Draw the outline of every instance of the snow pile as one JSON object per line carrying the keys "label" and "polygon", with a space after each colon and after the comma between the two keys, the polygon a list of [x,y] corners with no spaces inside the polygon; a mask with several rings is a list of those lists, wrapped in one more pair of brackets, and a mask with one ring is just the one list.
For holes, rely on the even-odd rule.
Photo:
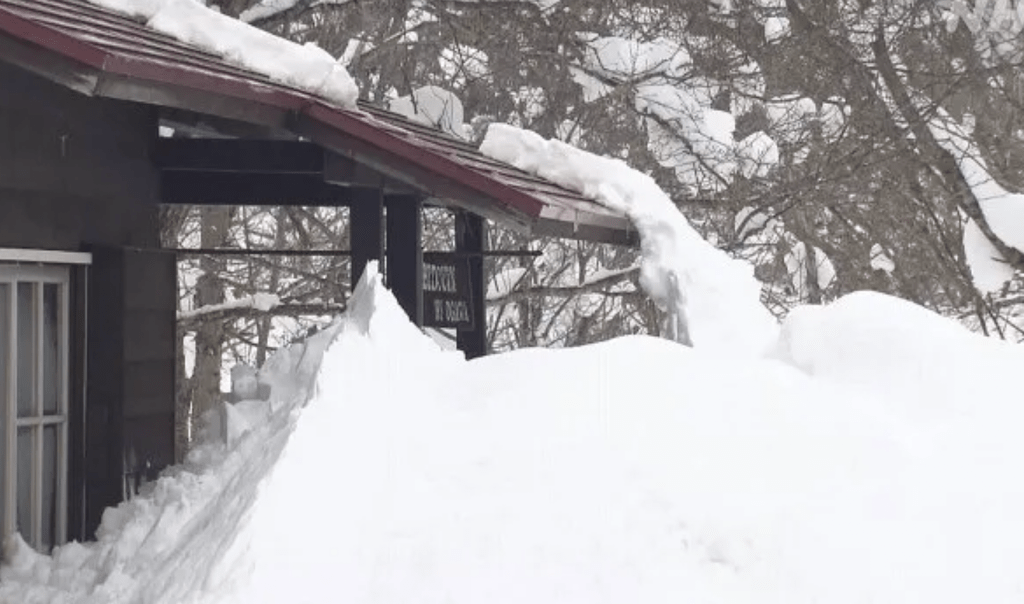
{"label": "snow pile", "polygon": [[843,99],[839,97],[831,97],[822,103],[817,118],[821,128],[821,132],[823,137],[826,142],[834,142],[842,133],[845,128],[846,122],[851,111],[851,107],[844,103]]}
{"label": "snow pile", "polygon": [[300,45],[276,36],[215,11],[194,0],[88,0],[95,4],[144,20],[148,27],[218,55],[227,61],[258,72],[277,82],[298,88],[347,108],[355,108],[358,95],[357,86],[342,64],[325,51],[311,43]]}
{"label": "snow pile", "polygon": [[788,17],[785,0],[755,0],[754,17],[763,23],[765,40],[769,43],[773,43],[791,35],[790,21]]}
{"label": "snow pile", "polygon": [[893,260],[883,247],[879,243],[872,244],[869,254],[869,265],[874,270],[880,270],[890,274],[895,270],[896,266]]}
{"label": "snow pile", "polygon": [[503,124],[492,124],[480,148],[483,153],[576,191],[628,216],[640,233],[644,258],[640,281],[645,290],[660,307],[683,319],[691,342],[699,348],[755,356],[761,354],[775,335],[776,322],[760,302],[760,285],[753,275],[752,267],[713,247],[696,232],[653,179],[630,168],[624,162],[590,154],[555,140],[545,140],[537,134]]}
{"label": "snow pile", "polygon": [[[1018,602],[1024,590],[1024,576],[1020,572],[1024,554],[1024,483],[1018,480],[1024,456],[1019,430],[1024,423],[1024,409],[1019,392],[1019,372],[1024,363],[1024,347],[979,336],[953,321],[906,301],[873,292],[857,292],[824,307],[806,307],[794,310],[784,323],[776,354],[804,370],[816,380],[832,383],[859,399],[860,409],[891,427],[913,458],[913,466],[899,478],[897,505],[911,517],[891,527],[894,536],[909,538],[908,546],[919,549],[918,557],[901,563],[903,597],[893,596],[872,601],[987,602]],[[881,541],[869,556],[889,546],[889,541]]]}
{"label": "snow pile", "polygon": [[337,324],[306,341],[282,350],[273,356],[255,378],[271,392],[268,400],[249,400],[222,407],[220,416],[208,417],[203,439],[208,442],[194,450],[185,464],[166,473],[142,495],[105,512],[94,544],[71,543],[55,550],[52,558],[36,554],[18,537],[5,544],[4,560],[9,564],[0,568],[0,602],[26,604],[125,604],[137,602],[179,604],[194,602],[217,582],[210,570],[223,559],[224,548],[244,530],[248,516],[261,495],[261,482],[271,473],[294,429],[300,407],[309,399],[324,350],[340,330]]}
{"label": "snow pile", "polygon": [[[791,370],[767,364],[736,367],[701,359],[686,348],[650,338],[633,338],[571,351],[528,350],[467,365],[433,368],[407,367],[400,377],[390,366],[396,347],[351,333],[328,352],[319,381],[321,396],[307,408],[251,522],[266,532],[231,548],[252,553],[253,565],[235,564],[240,581],[225,602],[319,601],[399,603],[408,601],[446,603],[759,602],[768,594],[785,594],[790,602],[806,602],[845,591],[864,597],[882,594],[879,581],[849,587],[843,577],[881,575],[894,582],[899,572],[891,555],[856,555],[882,536],[881,529],[864,530],[861,508],[888,509],[890,478],[903,461],[897,444],[872,434],[852,401],[824,407],[815,396],[828,396]],[[578,380],[578,375],[629,365],[629,377],[604,370],[604,379]],[[325,466],[326,479],[316,482],[308,469]],[[894,524],[903,520],[899,507],[886,518]],[[646,396],[636,397],[636,384],[647,384]]]}
{"label": "snow pile", "polygon": [[958,322],[941,316],[910,302],[875,292],[864,291],[847,295],[827,306],[805,306],[794,309],[784,321],[774,355],[814,376],[828,379],[860,394],[883,400],[886,413],[904,416],[907,421],[918,426],[950,414],[961,415],[971,414],[981,407],[1007,405],[1015,413],[1024,406],[1005,399],[1016,387],[1013,382],[1024,362],[1024,347],[976,335]]}
{"label": "snow pile", "polygon": [[462,103],[456,94],[437,86],[427,85],[416,89],[409,95],[390,100],[389,109],[425,125],[437,128],[460,138],[466,138],[466,126],[464,122],[464,111]]}
{"label": "snow pile", "polygon": [[789,19],[785,17],[769,17],[764,24],[764,33],[766,41],[770,43],[777,42],[789,36],[791,32]]}
{"label": "snow pile", "polygon": [[[344,319],[306,344],[275,355],[259,376],[273,386],[270,402],[243,402],[226,412],[235,428],[228,445],[202,447],[187,467],[159,480],[152,492],[108,512],[98,544],[65,546],[46,558],[15,542],[0,573],[0,601],[22,604],[253,604],[289,602],[520,604],[719,602],[725,604],[907,602],[942,604],[1019,602],[1024,584],[1024,486],[1016,478],[1024,468],[1024,446],[1017,434],[1022,416],[1010,367],[1020,367],[1019,347],[998,346],[913,306],[879,295],[861,294],[824,308],[800,310],[788,322],[777,353],[805,372],[775,361],[726,359],[653,338],[631,337],[577,349],[526,350],[467,363],[440,350],[409,323],[370,265]],[[947,387],[959,380],[977,385],[984,400],[956,400],[970,391]],[[915,409],[891,406],[897,396]]]}
{"label": "snow pile", "polygon": [[[275,536],[278,531],[297,531],[303,540],[318,534],[328,510],[313,513],[316,501],[329,508],[341,499],[329,493],[311,503],[310,488],[317,481],[329,486],[331,470],[323,467],[324,458],[304,461],[299,477],[288,473],[302,446],[333,438],[328,433],[306,439],[292,435],[313,429],[333,431],[331,424],[317,424],[319,410],[301,411],[314,394],[324,352],[338,336],[365,344],[356,357],[363,361],[362,380],[344,389],[364,401],[367,390],[378,390],[381,372],[428,374],[442,361],[450,365],[457,355],[443,355],[411,325],[393,297],[384,290],[375,263],[370,263],[352,300],[352,313],[306,341],[282,350],[270,359],[255,378],[271,392],[268,400],[248,400],[222,407],[220,415],[206,418],[205,444],[196,449],[182,467],[174,469],[151,486],[152,491],[105,512],[95,543],[84,545],[73,543],[57,549],[52,558],[38,555],[18,537],[5,544],[5,566],[0,569],[0,602],[25,604],[122,603],[172,604],[222,601],[247,580],[257,557],[286,546],[289,540]],[[370,342],[380,342],[378,354],[366,354]],[[289,509],[275,507],[283,496]],[[409,384],[407,394],[414,395],[415,382]],[[383,388],[385,396],[396,391]]]}
{"label": "snow pile", "polygon": [[[963,176],[977,199],[987,222],[994,234],[1006,245],[1024,252],[1024,194],[1009,192],[994,180],[967,132],[946,113],[940,110],[939,115],[928,123],[930,130],[942,146],[953,155]],[[1013,278],[1014,271],[973,220],[968,219],[964,229],[964,245],[967,259],[976,287],[983,292],[997,291],[1008,281]]]}

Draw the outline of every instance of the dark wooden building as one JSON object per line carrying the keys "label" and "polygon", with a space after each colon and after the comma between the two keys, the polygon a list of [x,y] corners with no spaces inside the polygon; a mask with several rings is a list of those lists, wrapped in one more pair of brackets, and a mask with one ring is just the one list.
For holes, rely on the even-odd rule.
{"label": "dark wooden building", "polygon": [[[425,204],[450,209],[456,214],[456,257],[465,259],[473,323],[454,318],[460,348],[472,356],[484,353],[482,258],[486,219],[529,233],[625,244],[636,243],[626,219],[564,189],[482,156],[474,146],[371,106],[349,111],[154,31],[137,22],[81,0],[0,0],[0,538],[17,531],[40,550],[70,539],[90,539],[104,508],[123,499],[126,475],[158,471],[173,461],[176,282],[174,253],[159,248],[158,204],[341,205],[350,207],[353,280],[369,260],[383,259],[388,284],[414,322],[424,324],[424,261],[420,238],[421,209]],[[160,138],[159,128],[168,125],[184,137]]]}

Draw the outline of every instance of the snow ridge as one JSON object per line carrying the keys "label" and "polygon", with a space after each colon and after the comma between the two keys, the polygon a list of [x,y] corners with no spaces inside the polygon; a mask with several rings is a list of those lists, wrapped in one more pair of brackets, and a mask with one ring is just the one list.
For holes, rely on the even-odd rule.
{"label": "snow ridge", "polygon": [[625,213],[640,232],[643,256],[640,284],[659,307],[684,321],[689,341],[698,348],[757,356],[765,351],[777,332],[777,323],[760,302],[760,283],[754,278],[752,265],[732,258],[704,240],[652,178],[631,168],[623,162],[588,153],[557,140],[546,140],[537,134],[504,124],[492,124],[480,148],[484,154],[576,191],[611,209]]}

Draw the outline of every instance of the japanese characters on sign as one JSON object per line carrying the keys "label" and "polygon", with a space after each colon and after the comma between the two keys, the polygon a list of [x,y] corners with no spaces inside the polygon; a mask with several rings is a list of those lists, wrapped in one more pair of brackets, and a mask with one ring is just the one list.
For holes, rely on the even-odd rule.
{"label": "japanese characters on sign", "polygon": [[472,310],[473,293],[471,289],[468,258],[446,253],[423,253],[423,323],[425,327],[473,329],[475,320]]}

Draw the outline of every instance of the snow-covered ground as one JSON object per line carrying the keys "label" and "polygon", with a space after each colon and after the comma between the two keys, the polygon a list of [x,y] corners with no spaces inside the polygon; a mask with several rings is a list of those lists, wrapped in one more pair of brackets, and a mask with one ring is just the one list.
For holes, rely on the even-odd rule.
{"label": "snow-covered ground", "polygon": [[271,400],[229,405],[189,461],[151,486],[150,492],[106,513],[98,543],[65,545],[48,558],[12,540],[0,576],[0,601],[5,604],[254,603],[555,603],[754,602],[1007,603],[1024,601],[1024,445],[1018,435],[1024,415],[1018,390],[1021,347],[987,340],[912,304],[869,292],[848,296],[827,307],[798,309],[790,316],[768,358],[726,358],[651,337],[631,337],[572,350],[525,350],[469,362],[439,347],[411,325],[370,267],[345,316],[305,344],[283,350],[262,369],[259,379],[271,386]]}

